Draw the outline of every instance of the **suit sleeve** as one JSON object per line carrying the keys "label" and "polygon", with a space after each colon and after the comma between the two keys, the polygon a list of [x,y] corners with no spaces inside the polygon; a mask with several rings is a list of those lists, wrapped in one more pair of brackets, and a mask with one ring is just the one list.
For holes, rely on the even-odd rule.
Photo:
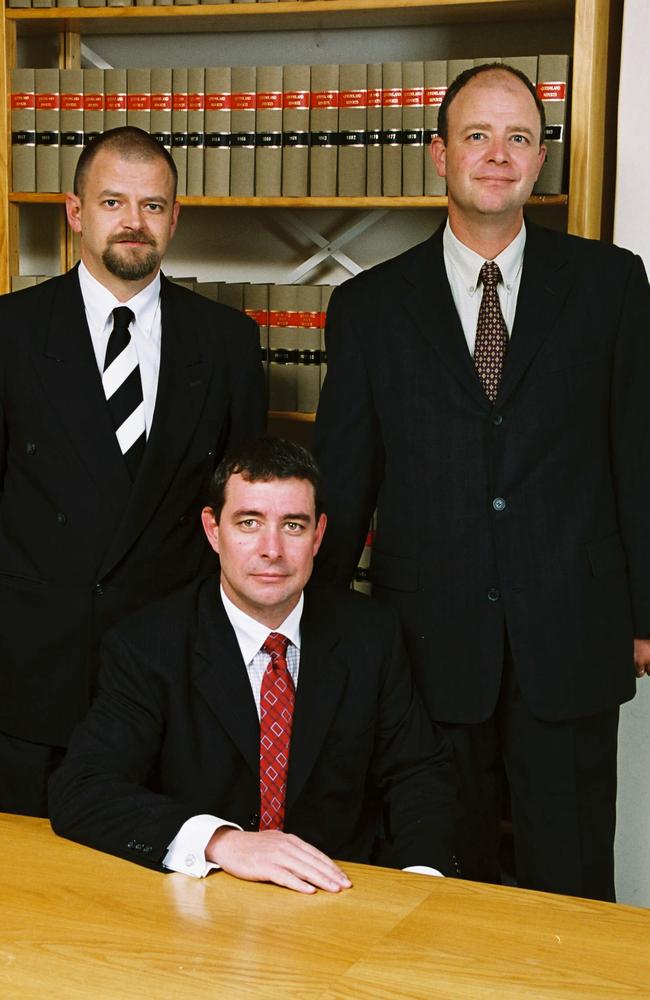
{"label": "suit sleeve", "polygon": [[316,577],[329,583],[347,584],[351,580],[364,544],[383,474],[384,456],[381,427],[375,405],[368,366],[374,360],[364,356],[360,338],[361,322],[356,317],[362,312],[360,298],[345,285],[335,291],[330,301],[326,326],[328,368],[319,405],[315,430],[315,454],[322,474],[324,506],[328,519],[328,525],[316,565]]}
{"label": "suit sleeve", "polygon": [[372,862],[385,866],[403,868],[416,865],[432,867],[447,875],[456,875],[459,870],[454,851],[454,807],[456,796],[456,777],[449,745],[440,731],[429,721],[412,682],[411,670],[396,620],[384,667],[379,701],[375,751],[373,756],[372,775],[384,803],[384,837],[378,841]]}
{"label": "suit sleeve", "polygon": [[260,342],[258,325],[251,318],[243,317],[245,325],[244,329],[237,331],[239,349],[232,373],[231,420],[226,445],[226,450],[233,448],[243,441],[263,435],[266,427],[267,405],[267,391],[265,378],[261,362]]}
{"label": "suit sleeve", "polygon": [[634,256],[623,297],[613,370],[611,397],[611,447],[620,529],[627,558],[635,637],[650,638],[650,381],[650,287],[641,259]]}
{"label": "suit sleeve", "polygon": [[51,825],[57,834],[97,849],[160,870],[168,847],[182,826],[197,811],[176,800],[151,790],[146,785],[155,773],[163,735],[163,713],[155,679],[136,653],[118,635],[111,635],[103,643],[99,691],[89,713],[73,734],[66,758],[50,780],[49,801]]}

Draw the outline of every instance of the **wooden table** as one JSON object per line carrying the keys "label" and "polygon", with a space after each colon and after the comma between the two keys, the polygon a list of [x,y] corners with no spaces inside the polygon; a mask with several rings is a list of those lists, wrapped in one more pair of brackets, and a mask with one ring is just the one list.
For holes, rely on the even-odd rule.
{"label": "wooden table", "polygon": [[44,820],[0,815],[0,995],[3,1000],[193,1000],[197,998],[287,1000],[353,1000],[523,998],[611,1000],[615,998],[650,998],[650,910],[430,877],[346,864],[354,888],[335,896],[323,892],[307,898],[278,887],[241,882],[221,872],[201,881],[178,874],[163,875],[59,839]]}

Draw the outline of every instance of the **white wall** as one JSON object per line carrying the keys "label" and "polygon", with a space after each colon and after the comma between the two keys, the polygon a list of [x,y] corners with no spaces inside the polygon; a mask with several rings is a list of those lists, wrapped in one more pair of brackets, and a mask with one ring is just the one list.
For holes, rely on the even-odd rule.
{"label": "white wall", "polygon": [[[617,244],[632,249],[643,257],[646,269],[650,274],[650,195],[648,191],[648,164],[650,160],[650,136],[648,113],[650,94],[650,66],[646,47],[650,38],[650,6],[647,0],[625,0],[619,118],[616,206],[614,240]],[[619,901],[650,908],[650,677],[639,682],[637,697],[622,709],[619,760],[618,832],[616,841],[617,893]]]}

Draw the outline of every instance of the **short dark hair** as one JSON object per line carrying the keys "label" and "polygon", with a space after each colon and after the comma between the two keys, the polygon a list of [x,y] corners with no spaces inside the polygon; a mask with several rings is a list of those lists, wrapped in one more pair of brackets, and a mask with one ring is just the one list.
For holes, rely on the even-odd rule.
{"label": "short dark hair", "polygon": [[448,139],[448,118],[449,108],[454,99],[463,88],[473,79],[483,73],[493,71],[499,71],[507,73],[518,79],[528,90],[533,98],[540,117],[540,146],[544,139],[546,126],[545,109],[535,87],[525,73],[507,63],[491,62],[472,67],[460,73],[453,81],[448,88],[439,109],[438,120],[438,133],[446,146]]}
{"label": "short dark hair", "polygon": [[75,196],[82,197],[87,174],[96,156],[103,150],[114,153],[125,159],[147,161],[154,159],[162,159],[167,165],[173,178],[173,197],[176,198],[178,174],[176,165],[172,157],[162,144],[147,132],[134,126],[122,126],[105,131],[90,141],[81,152],[74,175],[73,188]]}
{"label": "short dark hair", "polygon": [[316,517],[319,517],[322,510],[319,470],[311,453],[295,442],[281,438],[266,436],[245,442],[228,453],[219,464],[211,481],[209,495],[209,505],[212,509],[216,521],[218,522],[224,505],[227,482],[232,475],[241,474],[247,482],[265,482],[275,479],[285,479],[294,478],[307,481],[313,485]]}

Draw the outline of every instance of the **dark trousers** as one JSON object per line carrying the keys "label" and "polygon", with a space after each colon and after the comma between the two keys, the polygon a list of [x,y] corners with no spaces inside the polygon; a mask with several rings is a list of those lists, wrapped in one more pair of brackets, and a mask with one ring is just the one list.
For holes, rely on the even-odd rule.
{"label": "dark trousers", "polygon": [[66,752],[66,748],[33,743],[0,732],[0,812],[14,813],[23,815],[48,817],[47,796],[47,788],[49,776],[61,762]]}
{"label": "dark trousers", "polygon": [[618,708],[584,718],[560,722],[545,722],[532,715],[523,701],[510,657],[507,653],[498,705],[490,720],[476,725],[439,724],[453,745],[460,782],[457,847],[464,878],[486,882],[500,883],[499,847],[504,769],[510,792],[517,885],[521,887],[597,899],[614,901],[614,850]]}

